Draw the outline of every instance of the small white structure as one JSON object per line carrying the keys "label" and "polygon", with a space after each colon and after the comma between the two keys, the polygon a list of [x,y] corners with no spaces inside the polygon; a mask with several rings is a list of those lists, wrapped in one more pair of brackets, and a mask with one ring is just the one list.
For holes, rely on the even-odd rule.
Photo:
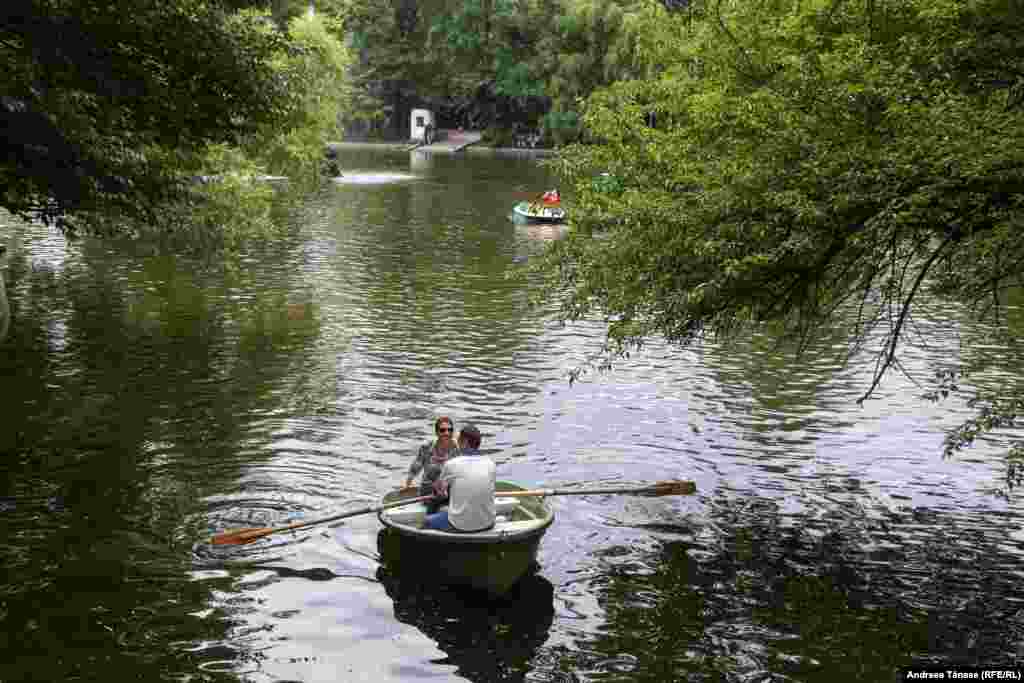
{"label": "small white structure", "polygon": [[433,113],[429,110],[423,109],[413,109],[411,112],[411,140],[427,142],[425,138],[427,130],[429,124],[431,131],[436,131],[436,125]]}

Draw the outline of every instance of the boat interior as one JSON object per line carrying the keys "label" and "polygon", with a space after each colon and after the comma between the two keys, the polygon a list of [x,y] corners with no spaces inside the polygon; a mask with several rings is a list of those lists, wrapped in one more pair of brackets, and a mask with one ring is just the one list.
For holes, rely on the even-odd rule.
{"label": "boat interior", "polygon": [[[496,513],[496,528],[508,528],[512,525],[519,526],[515,523],[531,522],[544,517],[544,512],[529,504],[522,504],[525,500],[508,497],[497,497],[495,501]],[[427,508],[423,503],[395,508],[383,512],[382,516],[392,523],[415,528],[422,528]]]}
{"label": "boat interior", "polygon": [[[520,502],[513,498],[495,498],[496,525],[503,524],[513,521],[527,521],[537,519],[537,515],[518,503]],[[427,513],[427,506],[421,503],[418,504],[384,511],[382,514],[390,523],[417,528],[423,528],[423,519]]]}

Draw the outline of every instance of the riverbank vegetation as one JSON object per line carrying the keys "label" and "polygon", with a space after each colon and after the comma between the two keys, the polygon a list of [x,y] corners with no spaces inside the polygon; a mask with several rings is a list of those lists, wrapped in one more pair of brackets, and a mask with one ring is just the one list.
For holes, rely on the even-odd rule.
{"label": "riverbank vegetation", "polygon": [[[927,340],[914,333],[914,307],[925,291],[962,305],[973,314],[1000,323],[1008,297],[1018,296],[1024,254],[1024,3],[1000,0],[912,0],[889,2],[715,0],[689,3],[684,12],[655,7],[642,19],[634,76],[595,90],[583,103],[583,124],[593,143],[565,148],[556,163],[576,189],[571,236],[553,246],[546,267],[556,289],[565,294],[562,316],[572,320],[598,314],[609,320],[607,361],[628,353],[655,335],[683,344],[708,333],[723,339],[755,329],[772,329],[780,337],[811,344],[822,330],[843,327],[851,355],[866,348],[877,361],[860,400],[869,399],[887,372],[900,369],[900,348]],[[981,416],[950,435],[947,451],[952,454],[988,430],[1013,425],[1024,404],[1019,380],[1008,380],[997,394],[980,396]],[[960,375],[998,361],[975,345],[937,373],[944,381],[933,396],[947,395]],[[599,191],[591,180],[602,171],[619,181],[616,192]]]}
{"label": "riverbank vegetation", "polygon": [[353,0],[347,22],[359,57],[353,71],[359,97],[353,117],[382,135],[395,138],[407,137],[409,109],[427,103],[449,127],[460,125],[485,131],[485,142],[511,146],[517,133],[538,135],[542,145],[561,144],[575,140],[582,134],[579,101],[597,88],[637,75],[634,54],[642,40],[647,18],[659,5],[652,0]]}
{"label": "riverbank vegetation", "polygon": [[324,142],[335,134],[338,118],[351,99],[344,74],[350,60],[341,40],[341,24],[326,15],[295,12],[294,3],[276,1],[272,10],[246,1],[154,0],[64,2],[57,0],[10,0],[0,10],[0,54],[10,73],[0,86],[0,112],[5,128],[0,176],[0,206],[18,216],[55,223],[68,233],[189,235],[203,242],[229,243],[273,227],[268,212],[271,189],[252,180],[264,175],[287,175],[291,184],[301,186],[317,173]]}

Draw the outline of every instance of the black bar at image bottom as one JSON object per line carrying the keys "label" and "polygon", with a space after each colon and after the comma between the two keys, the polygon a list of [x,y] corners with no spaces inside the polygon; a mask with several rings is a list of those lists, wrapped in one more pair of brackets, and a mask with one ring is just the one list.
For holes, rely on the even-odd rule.
{"label": "black bar at image bottom", "polygon": [[1024,669],[1008,667],[974,667],[952,666],[927,666],[902,668],[900,682],[940,681],[1024,681]]}

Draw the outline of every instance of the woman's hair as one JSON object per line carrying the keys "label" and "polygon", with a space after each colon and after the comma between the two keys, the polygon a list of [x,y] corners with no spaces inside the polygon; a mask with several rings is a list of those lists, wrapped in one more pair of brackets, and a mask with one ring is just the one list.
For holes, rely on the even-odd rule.
{"label": "woman's hair", "polygon": [[435,434],[438,433],[440,427],[443,423],[447,422],[451,429],[454,436],[454,423],[450,417],[446,416],[439,416],[435,421],[434,426]]}

